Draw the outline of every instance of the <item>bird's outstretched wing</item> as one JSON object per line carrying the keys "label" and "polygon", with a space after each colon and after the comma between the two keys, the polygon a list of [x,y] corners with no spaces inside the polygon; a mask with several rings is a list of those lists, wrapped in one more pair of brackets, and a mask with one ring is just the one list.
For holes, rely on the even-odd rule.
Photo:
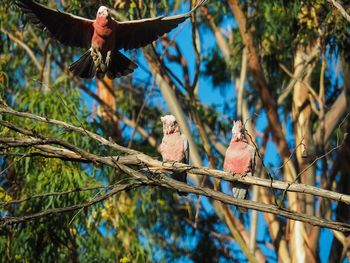
{"label": "bird's outstretched wing", "polygon": [[170,31],[181,23],[189,17],[199,7],[205,4],[209,0],[200,0],[198,4],[190,11],[184,14],[177,15],[171,16],[159,16],[159,17],[137,20],[122,22],[115,21],[116,35],[116,47],[119,49],[129,50],[145,46],[156,40],[159,37]]}
{"label": "bird's outstretched wing", "polygon": [[31,23],[32,23],[44,30],[45,29],[51,33],[52,37],[56,39],[62,43],[66,45],[79,47],[83,47],[87,48],[91,46],[91,41],[94,29],[93,24],[94,20],[90,20],[64,12],[47,7],[36,2],[31,0],[17,0],[15,5],[19,6]]}

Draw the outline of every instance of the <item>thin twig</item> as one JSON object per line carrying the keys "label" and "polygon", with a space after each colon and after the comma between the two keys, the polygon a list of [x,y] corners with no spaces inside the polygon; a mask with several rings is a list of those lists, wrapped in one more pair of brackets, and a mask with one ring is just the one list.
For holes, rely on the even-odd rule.
{"label": "thin twig", "polygon": [[[222,193],[205,187],[195,187],[172,179],[163,175],[166,170],[186,171],[206,175],[216,174],[218,178],[226,178],[229,180],[237,180],[240,176],[224,172],[201,167],[199,168],[189,166],[184,164],[176,163],[161,163],[144,154],[120,146],[114,143],[108,142],[107,145],[111,144],[118,148],[132,153],[128,156],[112,157],[99,156],[95,154],[89,153],[84,150],[64,141],[49,137],[34,131],[27,130],[5,121],[0,121],[1,124],[10,129],[28,136],[35,137],[34,140],[40,139],[44,142],[59,145],[89,160],[93,163],[109,166],[113,168],[119,169],[133,177],[139,182],[151,186],[156,185],[174,190],[206,196],[215,200],[264,212],[271,213],[315,225],[343,231],[350,231],[350,225],[325,220],[312,216],[287,210],[281,209],[274,205],[257,203],[249,200],[244,200],[236,199],[231,196]],[[320,192],[324,195],[328,195],[343,201],[350,197],[345,195],[340,194],[329,191],[328,192],[314,187],[315,192]],[[127,166],[132,163],[142,167],[148,166],[145,174],[134,170]],[[82,208],[74,206],[74,209],[63,208],[64,211],[70,211]],[[153,176],[152,171],[157,172],[158,169],[163,171],[158,177],[156,172]],[[288,188],[292,189],[296,185],[288,185],[289,183],[283,182]],[[80,128],[71,125],[71,129],[80,131]],[[249,180],[258,181],[262,179],[253,177]],[[240,179],[244,181],[251,176],[245,176]],[[270,186],[271,182],[267,179],[266,186]],[[97,140],[105,142],[105,139],[95,138]],[[54,122],[54,120],[46,120],[46,122]],[[310,189],[310,185],[303,189]],[[44,213],[49,215],[52,211]],[[156,169],[149,169],[153,166]],[[42,119],[38,115],[36,118]],[[85,131],[89,134],[91,132]]]}
{"label": "thin twig", "polygon": [[8,170],[14,165],[15,165],[15,163],[20,161],[22,159],[26,157],[23,155],[19,158],[19,159],[13,162],[2,171],[0,172],[0,176],[6,172]]}
{"label": "thin twig", "polygon": [[281,207],[287,192],[290,187],[298,181],[301,175],[309,169],[319,160],[327,156],[336,150],[343,146],[344,143],[347,135],[345,133],[345,135],[342,142],[340,144],[326,152],[326,153],[316,158],[306,167],[299,173],[297,175],[293,182],[290,183],[286,189],[284,189],[282,197],[280,202],[279,207]]}
{"label": "thin twig", "polygon": [[4,207],[21,203],[31,200],[39,198],[44,198],[54,196],[58,196],[67,195],[73,193],[89,191],[98,190],[108,190],[112,189],[116,185],[121,184],[123,181],[130,180],[130,178],[126,178],[126,179],[120,181],[116,183],[104,186],[100,185],[100,186],[89,187],[81,188],[77,188],[70,190],[59,192],[53,192],[38,194],[33,195],[17,200],[13,200],[6,202],[0,202],[0,207]]}
{"label": "thin twig", "polygon": [[[315,195],[338,201],[341,201],[350,204],[350,196],[343,194],[325,190],[316,187],[303,184],[297,184],[294,182],[287,182],[277,181],[270,177],[270,180],[249,176],[242,176],[242,174],[235,174],[202,167],[196,167],[178,163],[173,163],[169,164],[158,161],[140,152],[123,147],[88,131],[85,131],[98,142],[102,142],[107,146],[131,155],[127,156],[121,156],[120,160],[127,164],[132,164],[136,165],[145,164],[153,171],[162,173],[168,171],[187,172],[203,176],[212,176],[216,178],[234,182],[237,181],[241,182],[245,184],[262,186],[277,189],[286,190],[293,192],[297,192]],[[1,124],[11,129],[29,136],[38,137],[29,139],[27,138],[19,139],[25,142],[24,146],[32,140],[34,145],[41,144],[41,145],[35,147],[50,153],[55,153],[61,156],[73,158],[78,157],[105,165],[110,165],[109,157],[98,157],[64,141],[46,137],[36,132],[26,130],[15,125],[4,121],[0,121]],[[67,149],[56,148],[44,149],[42,145],[49,143],[62,146]],[[85,132],[78,128],[68,124],[63,125],[63,127],[69,126],[71,130],[79,131],[85,135]],[[5,142],[10,141],[6,138],[0,137],[0,142]],[[48,123],[52,123],[56,121],[44,118]],[[37,116],[40,121],[42,117]]]}
{"label": "thin twig", "polygon": [[10,217],[6,216],[0,218],[0,229],[6,225],[19,223],[36,219],[42,218],[47,216],[75,211],[79,209],[86,208],[105,200],[116,194],[120,192],[134,189],[143,185],[141,182],[133,182],[128,184],[115,186],[111,191],[106,194],[98,196],[92,200],[88,202],[67,207],[49,209],[35,214],[16,217]]}

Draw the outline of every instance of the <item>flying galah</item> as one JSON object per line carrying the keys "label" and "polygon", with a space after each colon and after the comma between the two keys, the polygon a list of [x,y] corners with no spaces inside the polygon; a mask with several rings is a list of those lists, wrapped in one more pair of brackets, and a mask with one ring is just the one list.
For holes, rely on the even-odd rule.
{"label": "flying galah", "polygon": [[204,4],[208,0],[200,0],[198,4],[190,11],[184,14],[171,16],[162,16],[151,18],[122,22],[116,21],[111,16],[110,11],[107,7],[102,6],[98,9],[96,19],[94,20],[87,19],[54,9],[49,8],[32,0],[17,0],[16,3],[22,10],[30,21],[51,34],[53,38],[65,45],[84,48],[89,48],[82,56],[69,67],[73,74],[83,78],[92,79],[95,75],[99,78],[103,78],[105,74],[112,79],[132,73],[138,66],[117,50],[123,49],[128,50],[143,47],[154,41],[159,37],[172,30],[189,17],[200,6]]}
{"label": "flying galah", "polygon": [[[233,125],[232,134],[232,138],[229,146],[227,150],[225,155],[224,166],[224,170],[228,172],[237,173],[245,173],[249,174],[253,176],[255,167],[255,158],[256,152],[254,147],[248,144],[247,140],[246,140],[244,127],[241,121],[234,121]],[[232,191],[234,198],[245,199],[247,195],[248,186],[238,182],[234,182],[236,183],[232,183]],[[246,208],[240,208],[239,206],[238,210],[242,212],[246,212]]]}
{"label": "flying galah", "polygon": [[[180,133],[180,128],[177,122],[175,117],[172,115],[167,115],[160,118],[163,124],[163,138],[161,143],[158,149],[162,156],[163,162],[181,162],[189,165],[189,145],[186,136]],[[177,180],[182,182],[187,183],[187,172],[182,172],[180,173],[174,173],[173,178]]]}

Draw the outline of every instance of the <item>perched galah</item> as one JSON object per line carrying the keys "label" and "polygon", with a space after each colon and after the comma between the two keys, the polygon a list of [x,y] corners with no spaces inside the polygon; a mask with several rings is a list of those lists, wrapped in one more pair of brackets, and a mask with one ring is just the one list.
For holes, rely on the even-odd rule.
{"label": "perched galah", "polygon": [[[180,133],[180,128],[174,116],[172,115],[167,115],[160,118],[163,124],[163,138],[161,143],[158,149],[162,156],[163,162],[181,162],[189,165],[189,145],[186,136]],[[187,183],[187,172],[182,172],[180,173],[174,173],[173,178],[182,182]]]}
{"label": "perched galah", "polygon": [[103,78],[105,74],[112,79],[123,76],[133,72],[138,66],[117,50],[123,49],[127,50],[139,48],[145,46],[176,27],[185,20],[200,6],[204,4],[207,0],[200,0],[198,4],[188,13],[166,17],[166,16],[122,22],[117,21],[112,18],[110,14],[110,10],[105,6],[101,6],[98,10],[97,15],[95,20],[87,19],[64,12],[49,8],[32,0],[17,0],[16,3],[22,10],[30,21],[51,34],[53,38],[65,45],[84,48],[89,48],[78,60],[71,65],[69,69],[76,75],[83,78],[92,79],[95,75],[99,78]]}
{"label": "perched galah", "polygon": [[[229,146],[227,150],[225,155],[224,166],[224,170],[228,172],[237,173],[245,173],[249,174],[254,175],[255,163],[255,158],[256,152],[253,146],[249,145],[245,137],[244,127],[241,121],[234,121],[233,125],[232,134],[232,138]],[[248,187],[242,183],[236,182],[232,184],[232,193],[235,198],[246,199]],[[246,212],[246,208],[238,208],[238,210],[242,212]]]}

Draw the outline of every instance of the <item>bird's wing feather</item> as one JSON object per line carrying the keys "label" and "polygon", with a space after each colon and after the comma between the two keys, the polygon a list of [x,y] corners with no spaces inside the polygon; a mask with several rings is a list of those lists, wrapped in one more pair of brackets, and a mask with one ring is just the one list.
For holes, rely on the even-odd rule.
{"label": "bird's wing feather", "polygon": [[189,143],[187,138],[183,133],[181,136],[183,140],[184,146],[183,144],[184,149],[185,157],[184,163],[189,164]]}
{"label": "bird's wing feather", "polygon": [[252,154],[251,159],[252,157],[251,164],[251,175],[254,176],[255,169],[256,163],[256,150],[252,145],[250,149]]}
{"label": "bird's wing feather", "polygon": [[21,9],[29,20],[32,23],[36,25],[42,29],[45,29],[50,32],[52,36],[63,44],[71,46],[82,47],[86,48],[91,46],[91,41],[94,29],[93,24],[94,20],[87,19],[64,12],[47,7],[36,2],[31,0],[19,0],[15,2]]}
{"label": "bird's wing feather", "polygon": [[157,17],[130,21],[122,22],[115,21],[115,27],[117,31],[116,36],[116,45],[118,49],[124,48],[124,50],[134,49],[145,46],[156,40],[159,37],[170,31],[181,23],[189,17],[199,7],[205,4],[209,0],[201,0],[193,9],[188,12],[184,14],[177,15],[171,16],[161,16]]}

